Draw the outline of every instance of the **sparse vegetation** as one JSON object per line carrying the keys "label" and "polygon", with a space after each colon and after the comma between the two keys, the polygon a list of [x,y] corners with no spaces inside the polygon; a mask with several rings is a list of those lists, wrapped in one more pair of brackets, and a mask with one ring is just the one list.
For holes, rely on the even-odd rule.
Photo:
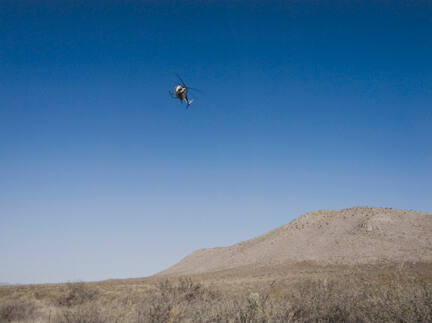
{"label": "sparse vegetation", "polygon": [[316,268],[304,265],[293,277],[272,273],[269,278],[262,281],[252,275],[242,277],[225,275],[222,277],[200,276],[169,279],[155,279],[111,281],[96,283],[73,283],[54,285],[24,286],[6,286],[0,288],[0,322],[43,322],[66,323],[131,322],[137,323],[150,322],[413,322],[432,322],[432,265],[413,265],[406,267],[375,267],[366,269],[349,267]]}
{"label": "sparse vegetation", "polygon": [[64,292],[59,295],[57,299],[57,304],[60,306],[72,307],[71,306],[84,304],[90,302],[96,298],[98,293],[97,290],[82,282],[78,282],[74,283],[66,283],[65,285]]}
{"label": "sparse vegetation", "polygon": [[7,322],[24,321],[28,320],[29,321],[33,319],[37,316],[37,312],[36,307],[34,303],[30,301],[18,299],[8,299],[0,302],[0,322]]}

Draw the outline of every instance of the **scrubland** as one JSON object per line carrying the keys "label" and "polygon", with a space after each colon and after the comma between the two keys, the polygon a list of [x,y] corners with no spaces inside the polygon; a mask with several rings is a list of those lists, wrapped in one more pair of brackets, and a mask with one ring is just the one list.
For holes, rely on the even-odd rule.
{"label": "scrubland", "polygon": [[56,322],[60,323],[139,322],[432,322],[432,264],[394,264],[355,266],[320,266],[309,262],[295,265],[266,268],[251,268],[189,276],[162,277],[158,276],[140,279],[112,280],[89,283],[78,282],[62,284],[0,286],[0,322]]}
{"label": "scrubland", "polygon": [[42,322],[65,323],[129,322],[135,323],[158,322],[432,322],[432,214],[387,208],[358,207],[342,210],[322,210],[311,212],[261,236],[231,246],[197,250],[175,265],[152,277],[138,279],[110,280],[90,283],[76,282],[72,283],[18,286],[0,286],[0,322]]}

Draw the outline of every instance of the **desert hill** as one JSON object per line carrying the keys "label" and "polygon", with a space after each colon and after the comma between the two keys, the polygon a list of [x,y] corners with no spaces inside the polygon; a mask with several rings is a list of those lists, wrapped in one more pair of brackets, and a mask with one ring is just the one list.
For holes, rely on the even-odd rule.
{"label": "desert hill", "polygon": [[248,266],[255,268],[291,264],[308,261],[323,265],[334,264],[354,265],[363,264],[412,262],[432,262],[432,213],[428,213],[384,208],[361,207],[338,210],[321,210],[308,213],[285,225],[256,238],[235,244],[231,246],[197,250],[173,266],[162,272],[158,275],[177,275],[205,273],[238,268]]}

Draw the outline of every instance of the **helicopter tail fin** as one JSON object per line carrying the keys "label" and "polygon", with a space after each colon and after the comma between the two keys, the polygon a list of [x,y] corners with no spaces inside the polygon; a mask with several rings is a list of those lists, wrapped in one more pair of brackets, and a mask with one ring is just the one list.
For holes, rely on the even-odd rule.
{"label": "helicopter tail fin", "polygon": [[193,101],[193,99],[189,100],[186,100],[186,104],[187,110],[192,103]]}

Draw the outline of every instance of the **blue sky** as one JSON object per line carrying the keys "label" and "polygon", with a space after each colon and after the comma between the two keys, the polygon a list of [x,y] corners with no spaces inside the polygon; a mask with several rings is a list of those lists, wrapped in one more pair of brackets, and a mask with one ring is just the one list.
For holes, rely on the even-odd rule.
{"label": "blue sky", "polygon": [[[33,283],[147,276],[170,266],[197,248],[222,246],[248,239],[287,223],[305,212],[317,209],[336,209],[364,205],[432,211],[432,35],[432,5],[426,2],[276,1],[92,1],[6,1],[0,2],[0,282]],[[203,91],[189,95],[196,100],[189,111],[167,93],[175,84],[177,72],[187,83]]]}

